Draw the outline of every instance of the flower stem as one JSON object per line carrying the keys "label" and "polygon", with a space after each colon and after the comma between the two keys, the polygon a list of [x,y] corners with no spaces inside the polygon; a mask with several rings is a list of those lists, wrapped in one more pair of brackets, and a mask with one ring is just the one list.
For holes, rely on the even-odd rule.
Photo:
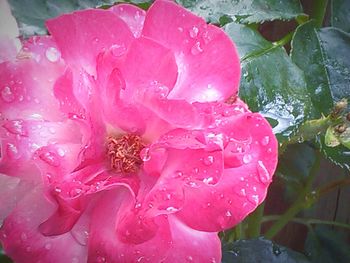
{"label": "flower stem", "polygon": [[255,238],[260,236],[261,232],[261,222],[263,217],[265,202],[264,202],[258,206],[255,210],[247,219],[248,226],[247,230],[247,234],[248,238]]}
{"label": "flower stem", "polygon": [[292,206],[276,221],[266,233],[264,236],[269,239],[271,239],[277,234],[278,234],[281,229],[302,210],[304,209],[309,195],[312,193],[311,190],[312,184],[320,165],[320,162],[321,156],[318,152],[315,162],[312,167],[309,175],[307,178],[305,186],[302,190],[299,196]]}
{"label": "flower stem", "polygon": [[311,17],[312,18],[316,20],[316,24],[320,27],[322,27],[324,19],[324,17],[326,13],[328,2],[328,0],[317,0],[319,1],[314,1],[314,8]]}

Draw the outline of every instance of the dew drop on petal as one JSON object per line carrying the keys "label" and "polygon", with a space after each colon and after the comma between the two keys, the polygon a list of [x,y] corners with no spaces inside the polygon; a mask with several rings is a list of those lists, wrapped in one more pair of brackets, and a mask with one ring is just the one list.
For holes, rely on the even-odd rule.
{"label": "dew drop on petal", "polygon": [[252,204],[257,205],[259,201],[259,197],[260,196],[256,195],[252,194],[254,195],[248,195],[248,202],[249,200]]}
{"label": "dew drop on petal", "polygon": [[228,217],[231,217],[232,215],[233,214],[229,211],[226,211],[225,215]]}
{"label": "dew drop on petal", "polygon": [[199,31],[198,27],[194,26],[189,30],[190,37],[192,38],[196,38],[199,32]]}
{"label": "dew drop on petal", "polygon": [[202,50],[200,42],[196,42],[192,47],[191,49],[191,53],[194,55],[197,55],[203,52],[203,48]]}
{"label": "dew drop on petal", "polygon": [[210,155],[208,156],[203,159],[203,163],[208,166],[212,165],[214,162],[214,157]]}
{"label": "dew drop on petal", "polygon": [[52,47],[49,47],[46,51],[45,53],[46,57],[49,61],[55,63],[53,62],[57,62],[60,59],[61,55],[60,50],[59,52],[56,48]]}
{"label": "dew drop on petal", "polygon": [[243,162],[246,164],[250,163],[252,160],[252,156],[249,154],[245,154],[243,157]]}
{"label": "dew drop on petal", "polygon": [[52,166],[57,167],[60,165],[60,161],[59,158],[56,153],[48,151],[47,151],[45,152],[44,152],[39,155],[40,159],[47,163],[48,164]]}
{"label": "dew drop on petal", "polygon": [[261,141],[261,143],[264,147],[265,146],[269,143],[270,137],[268,136],[264,136]]}
{"label": "dew drop on petal", "polygon": [[19,152],[17,148],[14,144],[10,143],[8,143],[7,146],[7,152],[8,156],[12,159],[18,159],[20,156]]}
{"label": "dew drop on petal", "polygon": [[14,101],[15,97],[15,94],[14,96],[13,92],[9,86],[5,86],[2,90],[1,92],[1,96],[4,101],[9,103],[10,102]]}
{"label": "dew drop on petal", "polygon": [[125,54],[126,52],[126,48],[124,44],[121,45],[115,44],[116,45],[112,45],[111,48],[110,48],[113,55],[113,56],[118,57],[119,57]]}
{"label": "dew drop on petal", "polygon": [[140,156],[142,160],[143,161],[145,162],[150,160],[151,158],[150,154],[150,150],[147,146],[146,148],[143,148],[140,153]]}
{"label": "dew drop on petal", "polygon": [[269,183],[271,179],[271,177],[267,169],[261,160],[260,161],[259,159],[257,168],[258,172],[260,181],[265,184]]}
{"label": "dew drop on petal", "polygon": [[28,134],[27,133],[24,128],[22,120],[12,120],[14,121],[9,121],[4,124],[3,127],[8,131],[13,134],[16,134],[24,136]]}

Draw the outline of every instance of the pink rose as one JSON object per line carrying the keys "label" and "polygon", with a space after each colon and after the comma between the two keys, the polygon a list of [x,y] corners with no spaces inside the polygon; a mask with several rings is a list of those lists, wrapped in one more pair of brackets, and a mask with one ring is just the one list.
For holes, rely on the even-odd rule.
{"label": "pink rose", "polygon": [[237,99],[231,104],[224,102],[237,93],[240,75],[239,59],[233,43],[220,28],[207,24],[203,20],[170,1],[158,0],[146,12],[132,5],[122,4],[106,10],[86,10],[60,16],[46,22],[51,36],[34,37],[22,42],[22,49],[15,59],[0,64],[1,137],[0,188],[0,213],[3,223],[0,232],[0,239],[7,254],[17,262],[188,262],[221,262],[221,249],[217,232],[232,227],[243,219],[263,201],[277,163],[277,142],[267,121],[259,113],[251,113],[243,102]]}

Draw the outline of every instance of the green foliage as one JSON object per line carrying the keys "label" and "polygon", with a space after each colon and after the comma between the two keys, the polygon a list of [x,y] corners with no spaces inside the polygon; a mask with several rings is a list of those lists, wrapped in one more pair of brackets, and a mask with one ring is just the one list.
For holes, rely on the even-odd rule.
{"label": "green foliage", "polygon": [[295,200],[305,186],[307,181],[307,177],[310,176],[311,170],[316,160],[315,149],[306,143],[298,144],[290,145],[285,153],[280,157],[277,171],[277,175],[285,181],[287,199],[291,200]]}
{"label": "green foliage", "polygon": [[215,1],[209,0],[178,0],[176,1],[195,13],[203,17],[208,21],[212,23],[220,24],[220,17],[225,16],[230,17],[233,21],[243,23],[259,23],[264,21],[281,20],[290,20],[298,17],[299,16],[303,16],[302,9],[298,0],[286,0],[282,1],[276,0],[234,0],[230,1],[226,0],[219,0]]}
{"label": "green foliage", "polygon": [[350,262],[350,246],[347,242],[344,236],[332,230],[328,227],[322,226],[316,226],[313,230],[309,231],[305,245],[305,250],[308,254],[310,258],[312,263],[346,263]]}
{"label": "green foliage", "polygon": [[304,255],[294,251],[282,246],[278,245],[271,241],[263,238],[257,238],[259,239],[241,240],[237,241],[233,243],[228,243],[223,246],[223,256],[222,263],[229,263],[233,262],[238,263],[251,263],[256,262],[267,263],[307,263],[309,262]]}
{"label": "green foliage", "polygon": [[304,121],[308,113],[308,107],[311,101],[309,97],[303,72],[292,62],[284,48],[277,44],[274,44],[266,40],[256,31],[247,26],[234,23],[230,23],[225,26],[225,30],[236,43],[241,58],[242,74],[240,89],[240,96],[249,106],[252,111],[258,111],[273,121],[274,131],[280,141],[287,140],[290,135],[297,130],[299,125]]}
{"label": "green foliage", "polygon": [[350,1],[348,0],[332,0],[331,3],[331,22],[332,26],[336,27],[343,30],[347,32],[350,32],[350,15],[349,17],[350,9]]}

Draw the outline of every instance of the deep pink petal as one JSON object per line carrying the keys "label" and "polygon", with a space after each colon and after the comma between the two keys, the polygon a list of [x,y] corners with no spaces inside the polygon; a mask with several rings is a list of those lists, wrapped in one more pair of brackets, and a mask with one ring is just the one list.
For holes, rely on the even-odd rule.
{"label": "deep pink petal", "polygon": [[185,99],[190,102],[197,101],[203,102],[208,101],[225,100],[238,91],[240,75],[240,67],[238,54],[234,45],[221,29],[212,25],[207,25],[203,19],[198,17],[170,1],[162,0],[154,3],[147,13],[144,24],[142,35],[152,38],[173,51],[175,56],[179,71],[179,75],[175,87],[169,95],[170,98]]}
{"label": "deep pink petal", "polygon": [[221,260],[221,243],[217,233],[203,232],[197,231],[185,225],[173,216],[169,216],[169,220],[172,238],[172,247],[169,252],[168,256],[163,262],[179,263],[186,262],[197,262],[199,263],[204,262],[219,263]]}
{"label": "deep pink petal", "polygon": [[88,10],[78,11],[71,14],[66,14],[47,21],[46,25],[49,31],[55,40],[60,50],[65,61],[71,65],[76,65],[78,69],[82,67],[90,74],[95,75],[96,61],[97,55],[104,49],[116,45],[128,47],[134,37],[125,22],[111,11],[99,9],[90,9]]}
{"label": "deep pink petal", "polygon": [[[225,133],[229,138],[224,150],[224,155],[225,169],[221,180],[215,185],[211,187],[204,185],[200,187],[185,187],[185,203],[181,211],[177,215],[189,226],[202,231],[219,231],[230,227],[238,223],[261,203],[265,199],[268,187],[271,182],[273,173],[277,164],[277,141],[268,122],[259,114],[249,113],[229,117],[227,124],[218,128],[221,132]],[[190,211],[196,211],[199,213],[194,214]]]}
{"label": "deep pink petal", "polygon": [[110,10],[123,20],[129,27],[129,28],[134,35],[135,37],[139,37],[141,33],[146,13],[145,11],[138,7],[133,5],[127,4],[118,4],[113,6],[108,10]]}

